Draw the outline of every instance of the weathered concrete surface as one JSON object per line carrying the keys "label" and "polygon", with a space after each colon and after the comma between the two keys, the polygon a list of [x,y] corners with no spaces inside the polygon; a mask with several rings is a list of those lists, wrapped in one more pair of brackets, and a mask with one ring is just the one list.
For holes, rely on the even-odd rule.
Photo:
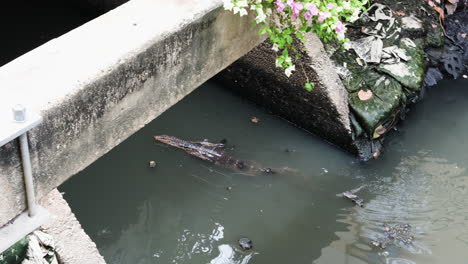
{"label": "weathered concrete surface", "polygon": [[[358,145],[354,144],[351,123],[349,117],[348,94],[337,74],[335,68],[324,49],[320,40],[314,34],[307,34],[307,39],[301,59],[296,65],[296,71],[289,79],[281,69],[275,67],[276,52],[272,51],[270,42],[266,41],[233,64],[221,73],[217,75],[217,79],[224,82],[235,90],[293,123],[317,135],[335,145],[353,153],[359,155],[363,148],[367,148],[366,144]],[[317,84],[312,92],[307,92],[304,87],[307,78]]]}
{"label": "weathered concrete surface", "polygon": [[[215,74],[246,53],[263,40],[251,26],[252,18],[240,18],[222,10],[222,0],[201,0],[197,1],[177,0],[133,0],[86,24],[57,39],[53,40],[0,68],[0,111],[9,111],[13,104],[22,103],[31,111],[41,113],[44,118],[44,123],[30,132],[31,155],[37,194],[40,198],[90,164],[177,102]],[[0,227],[25,209],[25,197],[17,141],[0,148]]]}
{"label": "weathered concrete surface", "polygon": [[41,203],[51,214],[51,221],[41,228],[47,234],[52,235],[56,243],[56,252],[61,264],[81,264],[85,263],[94,264],[105,264],[105,261],[98,251],[95,244],[85,232],[71,210],[69,206],[57,189],[55,189],[42,199]]}

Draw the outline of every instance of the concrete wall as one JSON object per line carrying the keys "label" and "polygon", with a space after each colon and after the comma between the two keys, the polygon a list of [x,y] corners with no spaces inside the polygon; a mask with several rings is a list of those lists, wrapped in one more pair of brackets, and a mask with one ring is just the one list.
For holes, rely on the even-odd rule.
{"label": "concrete wall", "polygon": [[[23,103],[29,111],[40,112],[44,118],[44,123],[30,132],[31,154],[37,194],[43,196],[103,155],[192,91],[201,84],[246,53],[262,41],[251,25],[252,20],[246,17],[242,18],[223,11],[221,0],[133,0],[65,35],[52,41],[0,68],[0,111],[9,111],[12,104]],[[0,227],[25,209],[25,198],[17,142],[13,142],[0,148]]]}
{"label": "concrete wall", "polygon": [[[350,110],[348,104],[348,93],[342,83],[336,71],[335,66],[327,54],[321,42],[315,34],[306,34],[307,41],[305,45],[301,44],[301,58],[296,64],[296,71],[288,78],[281,69],[275,67],[275,59],[278,53],[271,49],[272,44],[267,40],[231,65],[224,71],[217,75],[216,79],[223,82],[237,92],[263,106],[296,125],[313,133],[336,146],[364,159],[369,159],[372,155],[371,141],[356,141],[353,135],[353,130],[349,116]],[[304,87],[307,79],[317,84],[312,92],[307,92]]]}

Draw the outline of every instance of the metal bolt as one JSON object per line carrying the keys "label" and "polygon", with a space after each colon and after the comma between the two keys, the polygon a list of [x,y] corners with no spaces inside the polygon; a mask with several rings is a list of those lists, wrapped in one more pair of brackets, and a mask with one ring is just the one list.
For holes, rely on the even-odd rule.
{"label": "metal bolt", "polygon": [[16,122],[21,123],[26,121],[26,108],[20,104],[16,104],[12,109],[13,113],[13,120]]}

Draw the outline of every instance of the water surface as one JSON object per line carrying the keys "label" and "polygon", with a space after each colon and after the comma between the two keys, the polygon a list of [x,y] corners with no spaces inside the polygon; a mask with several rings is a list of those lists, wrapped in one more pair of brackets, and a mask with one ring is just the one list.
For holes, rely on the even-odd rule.
{"label": "water surface", "polygon": [[[448,81],[430,90],[425,101],[412,109],[407,119],[387,142],[386,151],[380,160],[362,163],[332,146],[274,116],[213,83],[207,83],[60,188],[86,231],[97,244],[109,264],[185,263],[242,264],[307,263],[335,264],[348,263],[468,263],[468,180],[467,163],[468,89],[466,81]],[[179,150],[156,143],[152,136],[166,134],[190,140],[208,140],[215,142],[226,139],[233,155],[243,159],[253,160],[266,167],[282,168],[286,167],[297,170],[270,175],[251,176],[239,174],[194,158]],[[372,246],[371,241],[383,237],[383,225],[406,224],[411,224],[415,237],[414,244],[401,247],[391,245],[384,250]],[[356,207],[349,201],[336,197],[337,193],[362,187],[358,194],[367,201],[363,208]],[[245,236],[253,240],[254,249],[242,252],[236,241]],[[149,160],[155,160],[159,166],[153,169],[147,166]],[[249,121],[254,116],[261,120],[257,125]]]}

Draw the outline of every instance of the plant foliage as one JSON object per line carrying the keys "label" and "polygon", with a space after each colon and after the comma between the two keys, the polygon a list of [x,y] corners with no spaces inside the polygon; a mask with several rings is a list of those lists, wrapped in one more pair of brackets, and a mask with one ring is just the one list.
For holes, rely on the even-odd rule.
{"label": "plant foliage", "polygon": [[[365,8],[366,0],[224,0],[224,8],[232,12],[241,16],[247,15],[249,11],[256,12],[255,24],[260,27],[259,34],[268,34],[270,40],[273,44],[272,49],[277,51],[278,55],[275,62],[276,66],[284,70],[288,78],[296,69],[294,61],[298,59],[297,49],[294,45],[294,36],[303,42],[307,41],[303,35],[308,31],[317,34],[320,39],[325,42],[335,40],[346,45],[348,40],[345,35],[346,31],[346,24],[354,21],[358,19],[359,15]],[[306,90],[312,91],[314,85],[308,81],[305,85]]]}

